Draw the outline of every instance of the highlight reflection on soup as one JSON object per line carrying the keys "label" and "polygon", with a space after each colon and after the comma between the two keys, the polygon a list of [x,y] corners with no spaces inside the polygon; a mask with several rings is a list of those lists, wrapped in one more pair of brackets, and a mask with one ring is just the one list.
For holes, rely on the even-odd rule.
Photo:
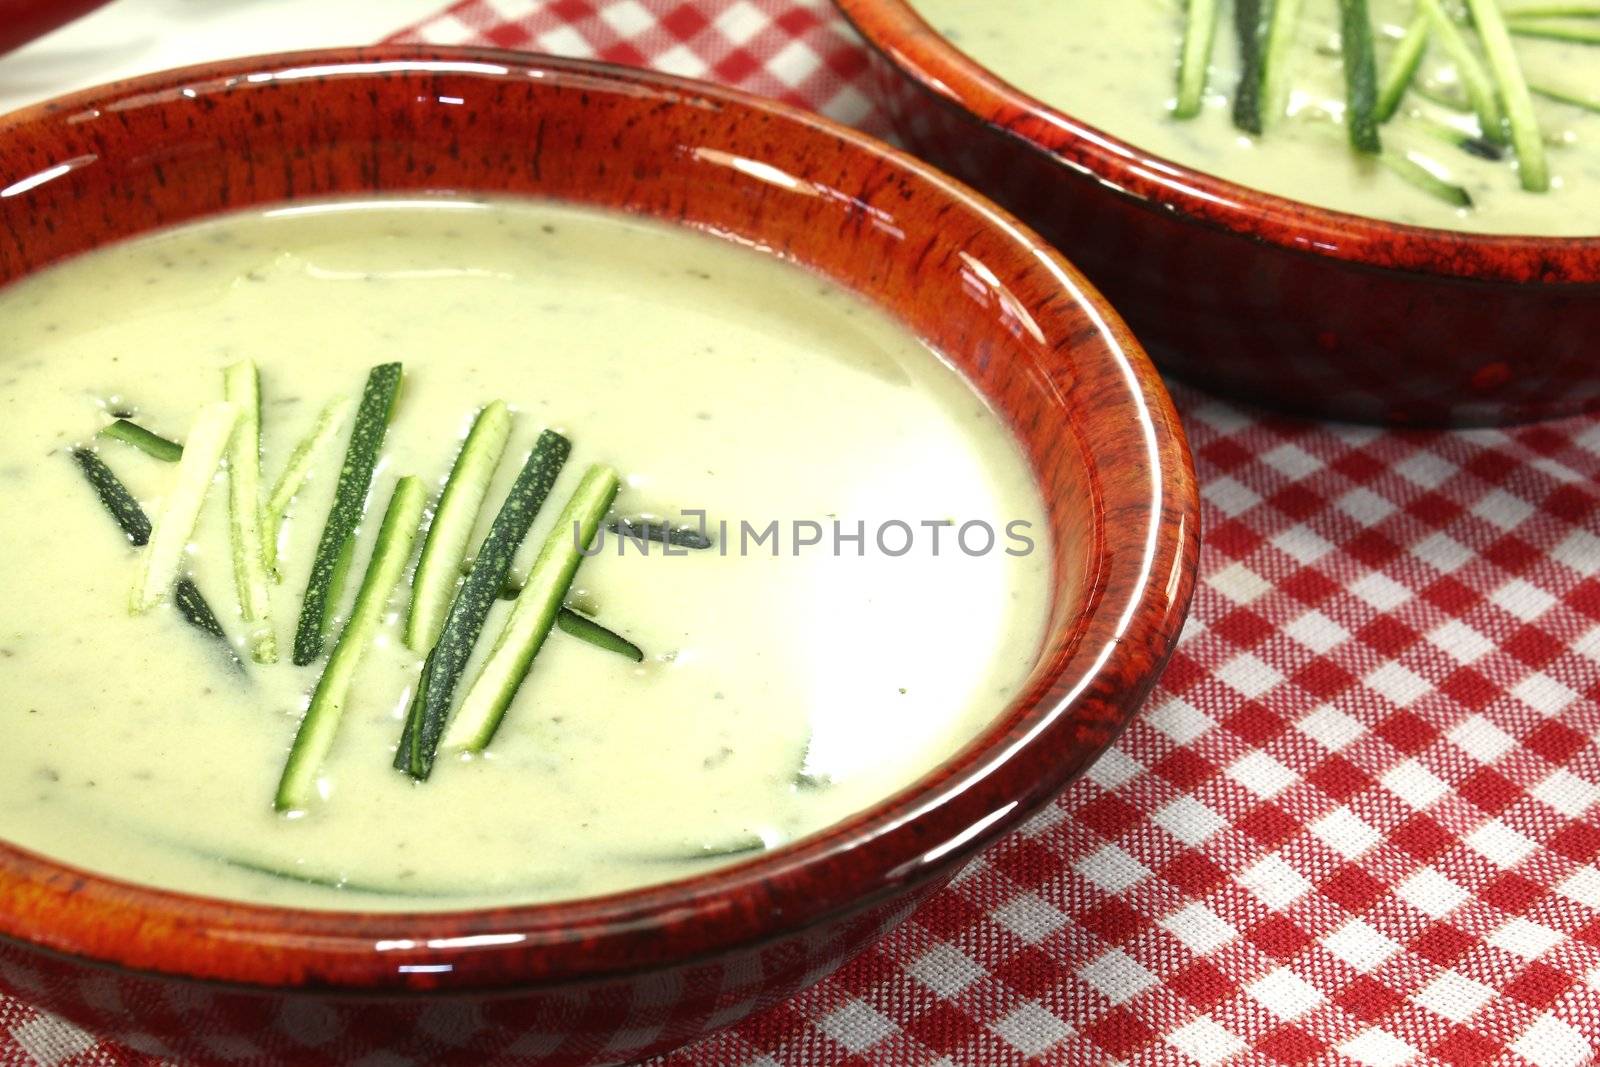
{"label": "highlight reflection on soup", "polygon": [[1002,708],[1033,662],[1049,605],[1049,548],[1038,491],[1010,433],[966,382],[900,327],[829,283],[729,242],[616,216],[533,202],[440,200],[307,205],[222,218],[87,254],[0,291],[0,471],[10,518],[0,526],[0,690],[0,838],[92,870],[192,892],[321,908],[413,908],[582,896],[680,877],[803,836],[889,795],[959,748]]}

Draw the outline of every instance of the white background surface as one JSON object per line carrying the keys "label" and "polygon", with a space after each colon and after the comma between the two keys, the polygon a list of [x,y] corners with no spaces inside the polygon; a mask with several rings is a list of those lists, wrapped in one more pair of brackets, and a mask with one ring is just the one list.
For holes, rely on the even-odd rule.
{"label": "white background surface", "polygon": [[447,6],[449,0],[114,0],[109,6],[0,58],[0,113],[58,94],[124,77],[207,60],[301,48],[372,43]]}

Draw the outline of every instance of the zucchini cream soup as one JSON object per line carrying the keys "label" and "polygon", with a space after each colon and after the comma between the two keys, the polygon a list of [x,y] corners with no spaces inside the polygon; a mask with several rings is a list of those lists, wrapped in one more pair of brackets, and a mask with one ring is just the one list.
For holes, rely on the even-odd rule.
{"label": "zucchini cream soup", "polygon": [[308,204],[212,220],[87,254],[0,291],[0,468],[9,520],[0,526],[0,692],[0,838],[92,870],[189,892],[308,907],[405,909],[570,898],[683,877],[816,831],[904,787],[971,738],[1004,706],[1038,653],[1050,595],[1048,535],[1035,483],[1009,430],[960,376],[900,327],[828,282],[727,241],[606,214],[539,202],[442,199]]}
{"label": "zucchini cream soup", "polygon": [[1600,4],[1512,0],[981,0],[912,0],[914,7],[961,50],[1020,89],[1074,117],[1157,156],[1257,190],[1359,215],[1435,228],[1492,233],[1563,236],[1600,234]]}

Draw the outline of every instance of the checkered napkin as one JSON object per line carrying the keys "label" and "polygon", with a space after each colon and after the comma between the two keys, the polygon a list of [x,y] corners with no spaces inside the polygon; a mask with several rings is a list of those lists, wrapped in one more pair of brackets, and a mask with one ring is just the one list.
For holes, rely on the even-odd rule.
{"label": "checkered napkin", "polygon": [[[862,1067],[1237,1063],[1465,1064],[1581,1067],[1600,1045],[1600,543],[1600,423],[1577,419],[1507,430],[1396,432],[1286,420],[1177,388],[1203,485],[1206,539],[1194,612],[1164,682],[1125,737],[1062,799],[982,857],[892,935],[832,978],[771,1012],[658,1062],[658,1067]],[[729,82],[870,126],[878,120],[861,89],[866,56],[822,0],[465,0],[399,38],[534,49],[633,63]],[[146,1062],[0,995],[0,1066]]]}
{"label": "checkered napkin", "polygon": [[461,0],[435,18],[393,36],[390,40],[446,44],[476,44],[586,58],[650,68],[677,75],[716,81],[813,110],[880,136],[888,133],[888,122],[866,93],[867,54],[860,41],[825,0]]}

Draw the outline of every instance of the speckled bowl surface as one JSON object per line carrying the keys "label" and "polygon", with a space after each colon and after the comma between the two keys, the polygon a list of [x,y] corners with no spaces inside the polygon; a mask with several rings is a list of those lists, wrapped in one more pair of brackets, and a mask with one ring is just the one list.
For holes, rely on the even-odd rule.
{"label": "speckled bowl surface", "polygon": [[867,138],[812,117],[724,90],[647,73],[516,53],[391,47],[246,59],[157,75],[69,96],[0,120],[0,283],[107,242],[225,210],[329,195],[451,190],[547,197],[663,219],[761,247],[851,288],[922,335],[965,373],[1015,430],[1048,501],[1055,589],[1047,641],[1021,695],[980,738],[904,792],[791,847],[691,880],[572,903],[431,914],[357,914],[286,910],[159,891],[84,872],[0,843],[0,979],[29,999],[143,1051],[188,1062],[347,1063],[379,1051],[412,1063],[592,1064],[632,1059],[683,1043],[790,995],[826,974],[943,884],[966,859],[1054,796],[1110,743],[1148,692],[1174,644],[1190,596],[1197,543],[1196,487],[1178,420],[1153,370],[1112,311],[1069,265],[1012,219],[952,180]]}
{"label": "speckled bowl surface", "polygon": [[918,152],[1003,203],[1056,245],[1108,296],[1161,366],[1204,387],[1295,411],[1368,421],[1439,424],[1514,421],[1600,409],[1600,218],[1593,239],[1460,234],[1358,217],[1247,189],[1153,155],[1095,128],[1092,116],[1070,116],[1008,84],[1000,73],[984,68],[927,24],[906,0],[834,0],[875,51],[877,91],[903,139]]}

